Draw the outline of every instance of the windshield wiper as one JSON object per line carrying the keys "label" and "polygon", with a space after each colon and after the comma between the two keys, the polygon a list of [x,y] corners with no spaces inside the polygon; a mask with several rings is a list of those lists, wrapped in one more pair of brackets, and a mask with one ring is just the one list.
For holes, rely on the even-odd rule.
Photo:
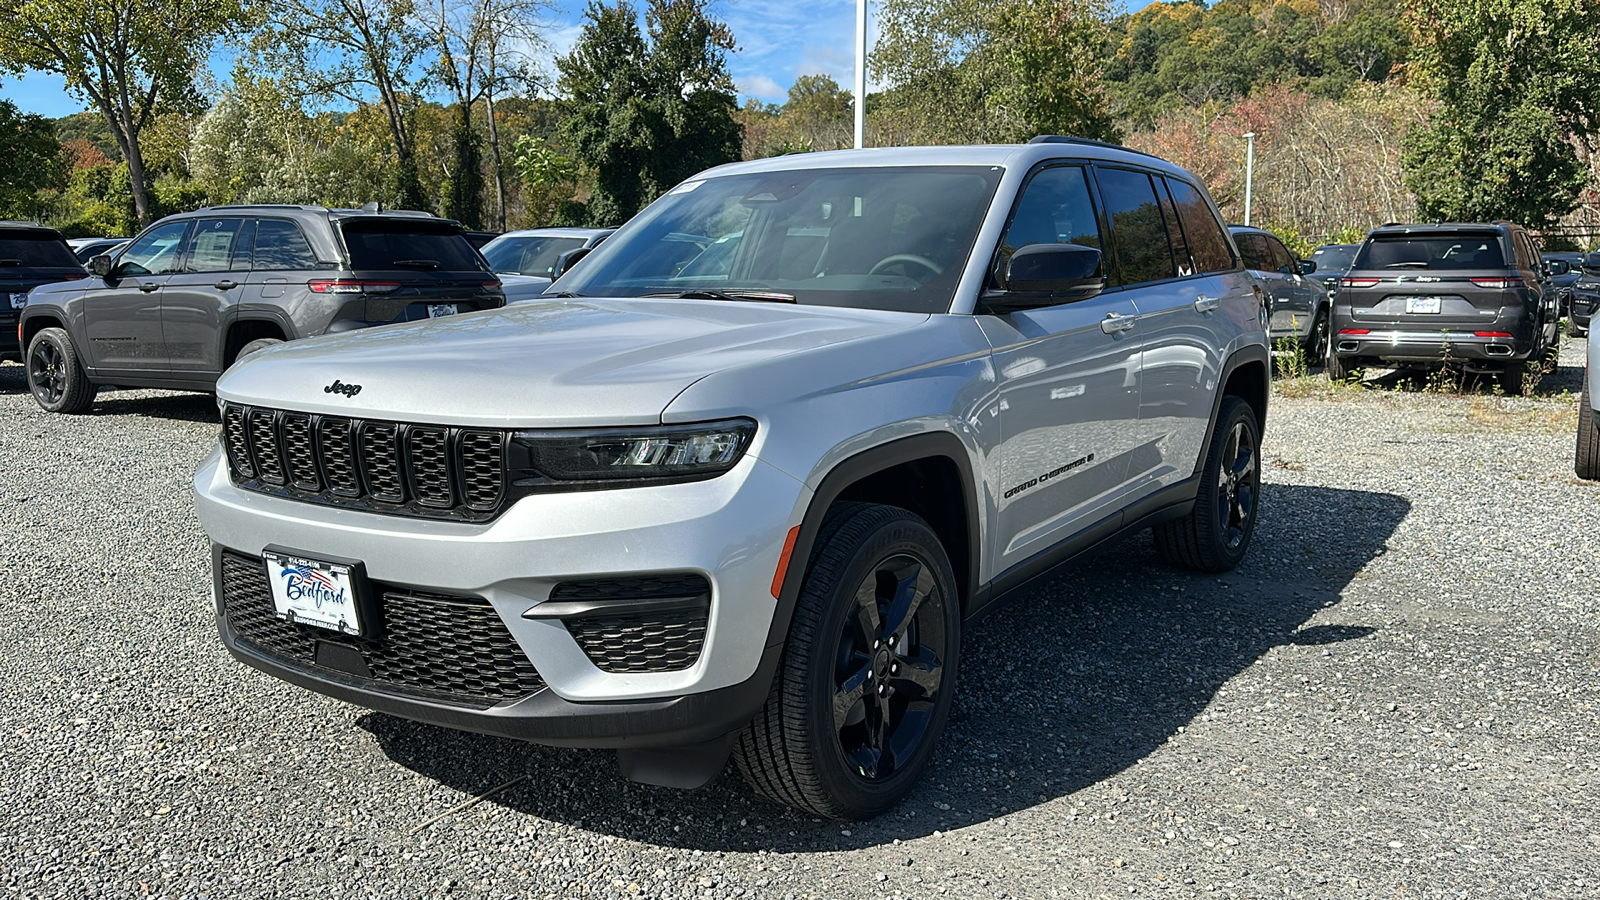
{"label": "windshield wiper", "polygon": [[796,296],[789,294],[757,291],[739,290],[692,289],[678,292],[664,292],[642,295],[646,297],[667,297],[679,299],[697,299],[745,302],[797,303]]}
{"label": "windshield wiper", "polygon": [[1427,268],[1429,263],[1422,261],[1403,261],[1389,264],[1384,267],[1388,269],[1399,268],[1414,268],[1416,267]]}
{"label": "windshield wiper", "polygon": [[439,268],[439,262],[435,260],[419,259],[412,259],[408,260],[396,260],[392,262],[392,266],[430,269],[435,269]]}
{"label": "windshield wiper", "polygon": [[541,298],[581,298],[587,296],[581,294],[569,291],[561,291],[557,292],[547,292],[537,295]]}

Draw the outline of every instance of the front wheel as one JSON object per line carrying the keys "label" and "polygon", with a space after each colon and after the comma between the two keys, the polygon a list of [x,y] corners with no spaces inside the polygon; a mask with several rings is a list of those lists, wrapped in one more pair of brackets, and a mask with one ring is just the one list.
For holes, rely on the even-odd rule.
{"label": "front wheel", "polygon": [[1587,480],[1600,480],[1600,422],[1598,422],[1591,406],[1588,373],[1586,372],[1580,399],[1575,454],[1574,471],[1578,477]]}
{"label": "front wheel", "polygon": [[1170,564],[1199,571],[1218,573],[1232,570],[1246,555],[1258,515],[1260,492],[1259,428],[1254,410],[1241,397],[1225,396],[1205,461],[1194,506],[1188,516],[1152,527],[1157,552]]}
{"label": "front wheel", "polygon": [[38,332],[29,344],[26,367],[27,382],[38,404],[48,412],[75,414],[86,412],[92,405],[97,389],[88,379],[68,333],[62,328],[45,328]]}
{"label": "front wheel", "polygon": [[949,713],[955,686],[959,640],[959,599],[946,553],[928,524],[906,509],[847,502],[830,510],[821,528],[791,624],[780,667],[764,707],[737,740],[734,759],[747,783],[773,800],[833,819],[864,819],[883,813],[909,792],[927,766]]}
{"label": "front wheel", "polygon": [[1304,346],[1304,355],[1309,364],[1315,364],[1327,360],[1329,353],[1329,330],[1328,315],[1318,312]]}

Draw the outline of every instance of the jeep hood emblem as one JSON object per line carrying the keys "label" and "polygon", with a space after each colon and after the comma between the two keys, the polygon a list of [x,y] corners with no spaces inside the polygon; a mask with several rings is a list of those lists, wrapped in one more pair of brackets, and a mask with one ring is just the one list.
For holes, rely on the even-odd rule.
{"label": "jeep hood emblem", "polygon": [[346,384],[336,379],[332,384],[324,387],[324,392],[341,394],[347,397],[353,397],[362,390],[362,386],[357,384]]}

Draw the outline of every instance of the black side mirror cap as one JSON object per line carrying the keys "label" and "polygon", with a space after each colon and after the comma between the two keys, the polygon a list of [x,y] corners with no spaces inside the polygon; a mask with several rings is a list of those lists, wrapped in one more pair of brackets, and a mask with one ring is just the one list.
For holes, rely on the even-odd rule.
{"label": "black side mirror cap", "polygon": [[591,252],[592,248],[577,248],[563,253],[559,255],[552,271],[552,281],[559,278],[572,268],[575,264]]}
{"label": "black side mirror cap", "polygon": [[1105,278],[1100,274],[1102,255],[1101,250],[1070,244],[1032,244],[1016,250],[1007,262],[1003,275],[1002,293],[991,294],[983,298],[984,307],[997,315],[1022,309],[1042,307],[1091,298],[1105,290]]}
{"label": "black side mirror cap", "polygon": [[91,258],[87,264],[86,269],[91,275],[102,278],[106,278],[110,275],[112,268],[112,262],[111,257],[107,254],[100,254]]}
{"label": "black side mirror cap", "polygon": [[1303,275],[1309,275],[1314,273],[1317,269],[1316,263],[1311,260],[1298,260],[1299,271]]}

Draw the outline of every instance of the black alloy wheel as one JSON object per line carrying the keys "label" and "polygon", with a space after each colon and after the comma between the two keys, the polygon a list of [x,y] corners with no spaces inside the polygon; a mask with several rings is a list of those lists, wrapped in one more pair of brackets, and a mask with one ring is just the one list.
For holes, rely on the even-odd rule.
{"label": "black alloy wheel", "polygon": [[32,349],[28,363],[28,380],[38,401],[43,405],[54,405],[59,403],[66,390],[67,383],[63,363],[62,355],[55,345],[46,341],[38,341]]}
{"label": "black alloy wheel", "polygon": [[1261,467],[1259,456],[1259,427],[1254,409],[1239,396],[1225,396],[1208,447],[1193,508],[1185,517],[1155,525],[1152,531],[1158,553],[1170,564],[1193,570],[1217,573],[1232,570],[1245,557],[1259,514]]}
{"label": "black alloy wheel", "polygon": [[1240,548],[1253,528],[1259,485],[1259,467],[1253,430],[1242,420],[1233,422],[1227,437],[1216,482],[1216,511],[1225,549],[1233,552]]}
{"label": "black alloy wheel", "polygon": [[75,350],[66,332],[60,328],[45,328],[34,336],[28,348],[26,360],[26,376],[30,389],[39,405],[46,411],[64,413],[79,413],[87,411],[92,404],[96,390],[83,371]]}

